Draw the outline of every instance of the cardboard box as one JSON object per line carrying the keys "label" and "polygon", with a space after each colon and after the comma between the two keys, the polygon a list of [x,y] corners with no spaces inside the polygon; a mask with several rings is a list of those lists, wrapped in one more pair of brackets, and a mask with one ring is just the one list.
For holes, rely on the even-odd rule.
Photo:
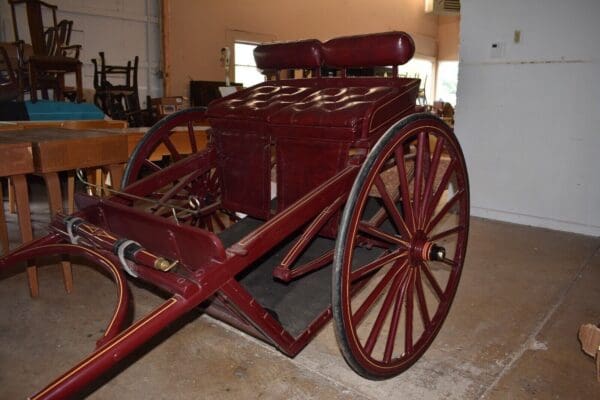
{"label": "cardboard box", "polygon": [[184,109],[189,108],[189,99],[185,97],[181,96],[175,96],[171,97],[164,97],[155,99],[151,99],[151,103],[152,107],[155,107],[158,113],[161,117]]}

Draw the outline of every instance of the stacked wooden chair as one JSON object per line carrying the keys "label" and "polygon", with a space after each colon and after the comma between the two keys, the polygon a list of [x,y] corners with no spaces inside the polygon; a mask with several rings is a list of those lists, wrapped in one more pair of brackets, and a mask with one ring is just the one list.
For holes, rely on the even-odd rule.
{"label": "stacked wooden chair", "polygon": [[[32,102],[37,102],[37,91],[41,89],[43,98],[48,98],[48,90],[52,88],[54,100],[62,100],[67,96],[79,102],[82,101],[82,64],[79,60],[80,45],[69,45],[73,22],[67,20],[57,21],[57,6],[37,0],[8,0],[11,9],[15,40],[18,52],[18,64],[16,68],[18,76],[19,90],[23,93],[29,90]],[[19,23],[16,11],[24,7],[31,44],[24,43],[19,33]],[[67,73],[74,73],[76,78],[76,88],[66,88],[64,78]],[[44,23],[43,16],[49,12],[52,16],[51,24]],[[44,29],[45,25],[50,27]]]}
{"label": "stacked wooden chair", "polygon": [[127,120],[130,126],[142,126],[145,121],[144,111],[140,106],[138,84],[138,69],[139,57],[135,56],[133,61],[128,61],[126,65],[108,65],[106,61],[104,52],[99,52],[100,63],[95,59],[91,60],[94,66],[94,79],[93,81],[95,90],[94,103],[107,115],[114,119]]}

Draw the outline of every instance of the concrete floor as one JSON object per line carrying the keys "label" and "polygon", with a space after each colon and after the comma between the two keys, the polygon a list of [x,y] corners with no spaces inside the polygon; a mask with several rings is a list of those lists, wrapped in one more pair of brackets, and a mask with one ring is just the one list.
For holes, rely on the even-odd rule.
{"label": "concrete floor", "polygon": [[[600,320],[600,239],[596,238],[473,218],[467,258],[461,283],[451,312],[441,332],[424,357],[405,373],[393,379],[375,382],[362,379],[347,366],[339,352],[330,323],[295,359],[289,359],[270,347],[200,313],[191,316],[157,340],[132,362],[88,392],[89,397],[95,399],[377,399],[389,398],[440,399],[600,398],[600,383],[595,382],[594,360],[581,353],[576,334],[580,324]],[[70,296],[63,293],[60,269],[52,265],[40,268],[41,297],[29,299],[25,274],[21,271],[4,275],[0,287],[0,399],[22,398],[35,392],[90,352],[110,317],[115,300],[112,282],[90,267],[74,266],[75,290]],[[131,284],[135,305],[135,318],[140,318],[161,302],[161,297]],[[33,219],[37,235],[41,235],[48,218],[43,196],[34,193]],[[8,214],[10,234],[15,246],[18,235],[15,215]]]}

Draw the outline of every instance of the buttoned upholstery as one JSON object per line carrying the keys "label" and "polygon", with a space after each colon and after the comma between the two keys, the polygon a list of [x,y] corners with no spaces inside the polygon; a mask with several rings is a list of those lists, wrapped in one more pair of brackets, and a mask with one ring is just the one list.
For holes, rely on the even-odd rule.
{"label": "buttoned upholstery", "polygon": [[[208,106],[207,116],[213,129],[221,180],[223,206],[229,209],[265,219],[271,216],[270,186],[272,146],[275,145],[277,185],[277,211],[283,210],[344,168],[348,163],[351,147],[370,147],[389,126],[414,110],[419,84],[419,79],[372,77],[320,77],[268,81],[215,101]],[[407,62],[414,52],[414,44],[408,35],[402,32],[389,32],[382,34],[333,39],[323,45],[315,40],[258,46],[255,52],[256,65],[262,69],[315,68],[324,65],[338,67],[395,65]],[[336,234],[337,214],[320,233],[332,236]]]}
{"label": "buttoned upholstery", "polygon": [[208,111],[208,116],[214,118],[241,119],[245,119],[265,121],[268,116],[290,105],[303,100],[308,95],[317,89],[312,88],[280,85],[265,83],[248,89],[211,104]]}

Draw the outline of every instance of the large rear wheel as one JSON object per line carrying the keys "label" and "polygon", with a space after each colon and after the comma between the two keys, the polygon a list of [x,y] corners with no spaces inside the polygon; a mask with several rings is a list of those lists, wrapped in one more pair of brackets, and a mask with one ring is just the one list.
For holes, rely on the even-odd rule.
{"label": "large rear wheel", "polygon": [[[464,157],[453,131],[441,120],[429,114],[415,114],[398,122],[384,134],[369,153],[352,188],[341,221],[339,235],[336,243],[333,275],[332,304],[336,335],[343,354],[350,366],[362,376],[372,379],[383,379],[399,374],[420,358],[438,333],[447,315],[458,285],[466,250],[469,225],[469,185]],[[365,251],[375,252],[363,262]]]}

